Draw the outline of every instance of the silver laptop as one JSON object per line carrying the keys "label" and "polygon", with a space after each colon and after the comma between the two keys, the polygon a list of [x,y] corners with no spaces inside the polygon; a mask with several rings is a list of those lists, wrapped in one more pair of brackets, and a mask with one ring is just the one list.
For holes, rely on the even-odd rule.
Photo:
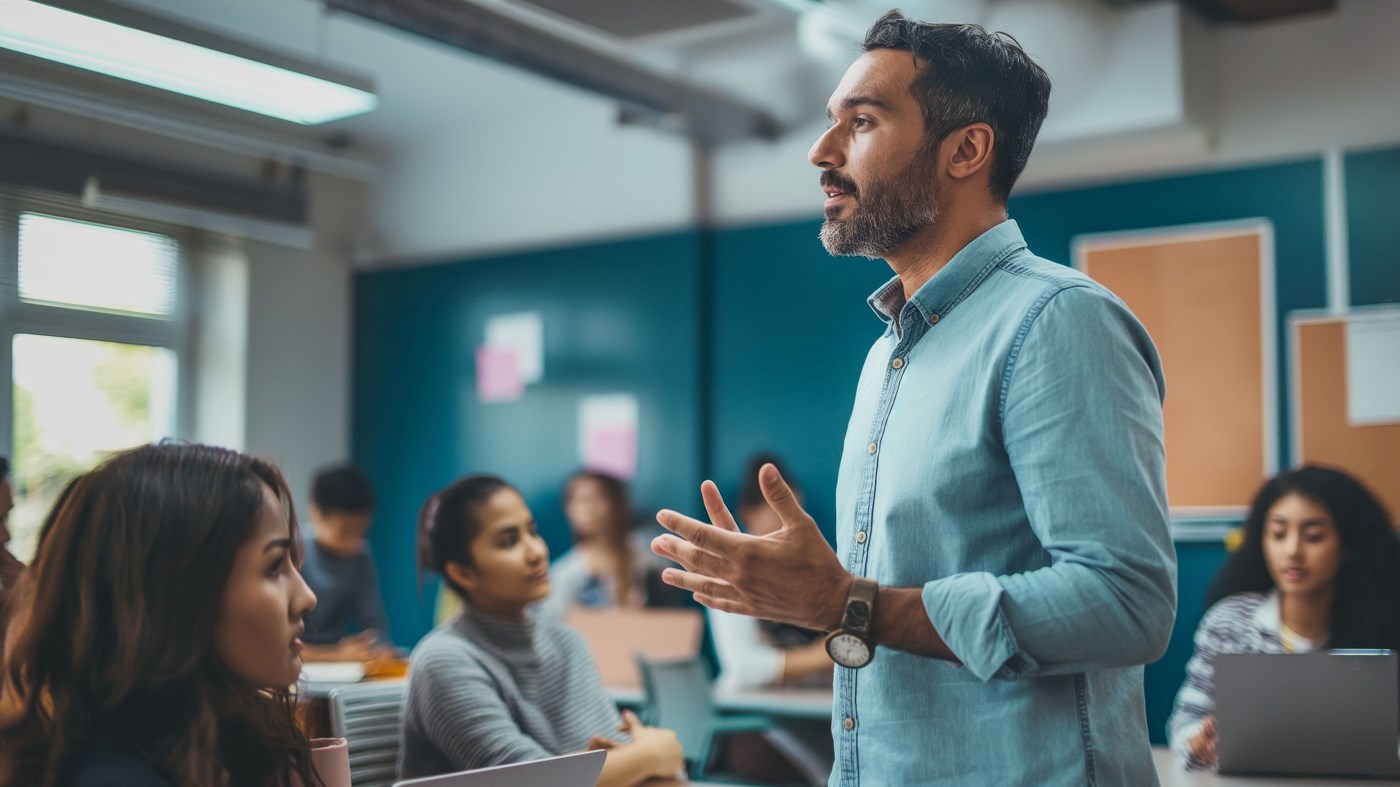
{"label": "silver laptop", "polygon": [[396,782],[394,787],[545,787],[595,787],[606,758],[606,753],[600,750],[570,754],[547,759]]}
{"label": "silver laptop", "polygon": [[1337,651],[1293,655],[1271,654],[1226,654],[1215,657],[1215,678],[1218,769],[1221,774],[1258,774],[1370,777],[1400,777],[1400,681],[1397,677],[1400,659],[1395,652],[1383,651]]}

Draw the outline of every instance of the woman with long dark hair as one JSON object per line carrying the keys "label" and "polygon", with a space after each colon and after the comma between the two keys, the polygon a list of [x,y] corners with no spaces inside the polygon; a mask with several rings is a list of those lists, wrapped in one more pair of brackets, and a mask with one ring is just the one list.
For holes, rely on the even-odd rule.
{"label": "woman with long dark hair", "polygon": [[1339,648],[1400,648],[1400,543],[1385,508],[1363,484],[1339,470],[1314,465],[1282,473],[1265,484],[1255,498],[1245,523],[1241,547],[1228,558],[1208,593],[1207,611],[1195,635],[1195,650],[1169,724],[1170,747],[1193,768],[1209,768],[1215,765],[1215,749],[1213,660],[1222,653],[1296,653]]}
{"label": "woman with long dark hair", "polygon": [[423,507],[419,533],[419,555],[424,567],[442,576],[445,588],[462,601],[457,615],[420,640],[411,657],[398,776],[408,778],[533,760],[591,748],[608,750],[599,787],[635,787],[651,778],[675,775],[682,765],[682,750],[673,732],[644,726],[630,713],[623,720],[605,689],[583,636],[532,607],[550,592],[548,548],[537,532],[534,518],[519,492],[499,477],[479,475],[460,478]]}
{"label": "woman with long dark hair", "polygon": [[639,608],[653,605],[651,595],[672,596],[658,577],[664,565],[650,550],[647,541],[635,537],[630,496],[626,482],[607,473],[585,470],[574,474],[566,484],[563,496],[564,510],[575,545],[555,562],[551,570],[552,593],[543,606],[544,615],[563,618],[571,606],[599,608]]}
{"label": "woman with long dark hair", "polygon": [[211,446],[165,443],[124,451],[74,482],[51,513],[37,555],[16,589],[0,701],[0,784],[73,787],[101,784],[170,787],[319,785],[310,765],[309,743],[294,722],[294,698],[288,691],[300,675],[302,617],[316,602],[297,569],[302,548],[289,490],[278,469],[250,456]]}

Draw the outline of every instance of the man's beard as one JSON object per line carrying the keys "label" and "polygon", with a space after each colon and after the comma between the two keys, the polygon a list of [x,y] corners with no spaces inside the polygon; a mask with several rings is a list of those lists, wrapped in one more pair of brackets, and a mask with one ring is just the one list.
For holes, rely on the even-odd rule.
{"label": "man's beard", "polygon": [[894,177],[867,185],[863,192],[869,196],[861,198],[855,183],[830,169],[822,174],[822,184],[839,187],[855,200],[854,212],[849,219],[826,218],[819,235],[827,251],[834,256],[864,256],[870,258],[884,258],[937,219],[940,212],[938,186],[931,167],[924,163],[933,157],[920,154],[908,169]]}

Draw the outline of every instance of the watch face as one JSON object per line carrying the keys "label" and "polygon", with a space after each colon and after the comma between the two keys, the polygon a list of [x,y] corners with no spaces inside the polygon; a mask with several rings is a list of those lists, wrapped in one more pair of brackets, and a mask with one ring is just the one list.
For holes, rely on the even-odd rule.
{"label": "watch face", "polygon": [[828,639],[826,645],[827,652],[838,665],[849,668],[861,668],[870,662],[872,654],[869,645],[859,637],[848,633],[838,633]]}

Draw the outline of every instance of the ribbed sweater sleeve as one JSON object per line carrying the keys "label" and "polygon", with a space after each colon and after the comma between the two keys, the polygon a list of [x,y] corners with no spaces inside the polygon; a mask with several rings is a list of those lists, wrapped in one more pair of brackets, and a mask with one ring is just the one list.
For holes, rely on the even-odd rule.
{"label": "ribbed sweater sleeve", "polygon": [[595,734],[626,742],[618,730],[620,716],[599,677],[586,642],[578,633],[550,620],[507,621],[486,616],[466,606],[456,618],[423,638],[412,654],[404,711],[399,776],[409,778],[528,761],[583,750]]}
{"label": "ribbed sweater sleeve", "polygon": [[430,648],[414,665],[414,678],[409,684],[417,719],[423,733],[456,770],[462,770],[535,760],[552,756],[543,746],[520,729],[493,682],[479,663],[447,648]]}

